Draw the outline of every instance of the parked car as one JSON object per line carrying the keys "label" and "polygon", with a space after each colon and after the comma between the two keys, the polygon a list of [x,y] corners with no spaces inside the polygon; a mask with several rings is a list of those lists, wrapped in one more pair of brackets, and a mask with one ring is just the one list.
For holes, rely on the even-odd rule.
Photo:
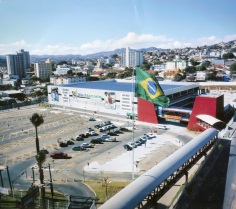
{"label": "parked car", "polygon": [[157,137],[156,136],[156,134],[151,133],[145,134],[143,135],[150,139],[153,138]]}
{"label": "parked car", "polygon": [[143,144],[138,140],[137,140],[134,142],[136,146],[141,146]]}
{"label": "parked car", "polygon": [[116,142],[116,138],[114,137],[108,137],[110,138],[106,138],[105,141],[108,142]]}
{"label": "parked car", "polygon": [[86,150],[86,148],[82,146],[78,145],[76,145],[72,147],[72,150],[77,151],[82,151]]}
{"label": "parked car", "polygon": [[90,127],[87,128],[88,132],[93,131],[94,131],[94,129]]}
{"label": "parked car", "polygon": [[86,138],[85,134],[79,134],[80,137],[85,138]]}
{"label": "parked car", "polygon": [[91,131],[88,133],[92,136],[94,136],[98,135],[95,131]]}
{"label": "parked car", "polygon": [[90,132],[87,132],[84,134],[86,138],[90,136]]}
{"label": "parked car", "polygon": [[89,143],[82,143],[81,146],[85,148],[94,148],[94,145]]}
{"label": "parked car", "polygon": [[89,121],[96,121],[96,119],[94,118],[89,118]]}
{"label": "parked car", "polygon": [[101,137],[103,139],[110,138],[110,135],[106,134],[102,134]]}
{"label": "parked car", "polygon": [[59,146],[62,147],[67,147],[68,146],[67,143],[63,142],[59,142]]}
{"label": "parked car", "polygon": [[112,133],[118,134],[122,134],[124,132],[120,130],[116,130]]}
{"label": "parked car", "polygon": [[70,140],[68,140],[66,141],[67,145],[74,145],[74,142]]}
{"label": "parked car", "polygon": [[77,136],[75,137],[76,141],[84,141],[84,138],[80,136]]}
{"label": "parked car", "polygon": [[90,143],[95,144],[102,144],[102,140],[99,136],[98,138],[92,139],[90,142]]}
{"label": "parked car", "polygon": [[132,150],[133,149],[130,145],[126,144],[123,146],[125,150],[126,149],[128,151]]}
{"label": "parked car", "polygon": [[105,126],[101,128],[98,130],[101,132],[107,131],[107,127]]}
{"label": "parked car", "polygon": [[133,148],[136,148],[138,146],[133,142],[128,142],[127,144]]}
{"label": "parked car", "polygon": [[54,152],[49,156],[52,157],[54,159],[64,159],[68,158],[68,154],[63,152],[60,152],[56,151],[58,152]]}
{"label": "parked car", "polygon": [[111,136],[117,136],[119,135],[113,132],[112,132],[107,133]]}
{"label": "parked car", "polygon": [[93,126],[98,129],[102,127],[99,123],[98,125]]}
{"label": "parked car", "polygon": [[41,151],[39,152],[43,152],[45,154],[49,154],[48,150],[43,148],[39,150]]}

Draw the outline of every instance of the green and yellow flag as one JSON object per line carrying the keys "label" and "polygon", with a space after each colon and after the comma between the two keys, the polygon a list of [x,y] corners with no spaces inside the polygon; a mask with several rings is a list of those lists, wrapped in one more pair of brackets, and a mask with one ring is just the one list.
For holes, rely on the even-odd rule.
{"label": "green and yellow flag", "polygon": [[159,105],[163,107],[165,107],[169,106],[169,102],[170,102],[169,98],[165,96],[163,91],[159,84],[157,79],[152,75],[148,73],[137,67],[136,68],[136,76],[135,95],[137,97],[142,98],[149,101]]}

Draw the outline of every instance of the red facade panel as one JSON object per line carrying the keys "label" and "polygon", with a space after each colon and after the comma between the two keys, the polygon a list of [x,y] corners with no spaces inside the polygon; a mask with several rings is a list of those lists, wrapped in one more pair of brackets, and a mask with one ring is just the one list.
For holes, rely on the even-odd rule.
{"label": "red facade panel", "polygon": [[186,127],[190,130],[199,131],[204,131],[205,129],[197,124],[197,120],[196,116],[202,114],[206,114],[214,117],[220,120],[222,120],[224,117],[224,96],[222,95],[217,97],[198,96],[196,97],[192,111],[188,125],[188,127]]}
{"label": "red facade panel", "polygon": [[138,98],[138,121],[141,121],[151,123],[157,124],[158,122],[158,121],[154,105],[153,103],[148,101],[141,98]]}

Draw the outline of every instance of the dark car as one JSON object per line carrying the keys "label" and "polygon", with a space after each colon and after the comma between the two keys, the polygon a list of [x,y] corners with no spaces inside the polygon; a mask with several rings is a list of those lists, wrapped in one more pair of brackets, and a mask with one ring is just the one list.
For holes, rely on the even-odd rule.
{"label": "dark car", "polygon": [[89,142],[92,144],[102,144],[102,139],[100,138],[96,138],[94,139],[93,139]]}
{"label": "dark car", "polygon": [[111,136],[117,136],[119,135],[113,132],[109,132],[107,133]]}
{"label": "dark car", "polygon": [[63,142],[59,142],[59,146],[62,147],[67,147],[68,146],[67,143]]}
{"label": "dark car", "polygon": [[96,121],[96,119],[94,118],[89,118],[89,121]]}
{"label": "dark car", "polygon": [[127,144],[126,144],[123,146],[124,148],[125,149],[128,151],[132,150],[132,147]]}
{"label": "dark car", "polygon": [[98,125],[93,126],[97,129],[101,128],[102,127],[99,123]]}
{"label": "dark car", "polygon": [[74,142],[70,140],[68,140],[66,141],[67,145],[74,145]]}
{"label": "dark car", "polygon": [[54,152],[49,156],[52,157],[54,159],[64,159],[68,158],[68,154],[67,153],[59,152]]}
{"label": "dark car", "polygon": [[76,138],[76,141],[84,141],[84,138],[80,136],[76,136],[75,140]]}
{"label": "dark car", "polygon": [[49,154],[48,150],[47,150],[43,148],[39,150],[41,151],[39,152],[43,152],[45,154]]}
{"label": "dark car", "polygon": [[85,134],[79,134],[80,137],[85,138],[86,138]]}
{"label": "dark car", "polygon": [[124,132],[120,130],[116,130],[112,133],[118,134],[122,134]]}
{"label": "dark car", "polygon": [[86,150],[86,148],[82,146],[78,145],[76,145],[72,147],[72,150],[77,151],[82,151]]}

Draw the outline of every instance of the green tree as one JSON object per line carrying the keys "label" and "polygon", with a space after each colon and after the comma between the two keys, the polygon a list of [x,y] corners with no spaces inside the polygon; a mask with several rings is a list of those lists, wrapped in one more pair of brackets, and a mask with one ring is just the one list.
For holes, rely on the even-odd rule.
{"label": "green tree", "polygon": [[89,76],[85,79],[88,81],[98,81],[100,79],[97,77]]}
{"label": "green tree", "polygon": [[69,75],[71,75],[73,73],[72,70],[68,70],[67,73]]}
{"label": "green tree", "polygon": [[205,66],[206,68],[210,66],[211,64],[211,62],[209,61],[204,61],[202,64],[202,66]]}
{"label": "green tree", "polygon": [[196,72],[196,67],[192,66],[187,66],[189,67],[186,67],[184,71],[186,75],[187,74],[191,74]]}
{"label": "green tree", "polygon": [[193,59],[194,58],[190,59],[190,61],[192,65],[192,66],[196,66],[200,64],[201,63],[196,61]]}
{"label": "green tree", "polygon": [[43,115],[39,115],[38,113],[34,113],[30,118],[30,121],[35,128],[36,140],[35,138],[36,146],[36,153],[37,151],[36,159],[38,163],[39,169],[40,178],[41,190],[42,203],[43,209],[46,209],[45,190],[44,183],[44,176],[43,172],[42,165],[45,160],[45,154],[44,152],[40,152],[39,140],[38,135],[38,127],[42,124],[44,123]]}
{"label": "green tree", "polygon": [[234,74],[236,74],[236,62],[232,64],[231,63],[230,70],[231,75]]}
{"label": "green tree", "polygon": [[228,52],[230,53],[223,54],[222,58],[225,59],[231,59],[235,57],[233,53],[232,52]]}

